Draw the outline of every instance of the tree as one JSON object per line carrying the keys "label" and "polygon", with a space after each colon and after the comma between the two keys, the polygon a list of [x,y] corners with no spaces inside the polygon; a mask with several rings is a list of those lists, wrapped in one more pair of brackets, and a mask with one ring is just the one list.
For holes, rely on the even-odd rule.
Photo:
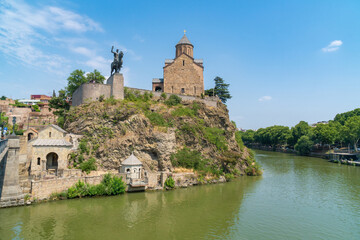
{"label": "tree", "polygon": [[311,128],[308,124],[308,123],[304,121],[301,121],[291,129],[292,137],[290,144],[293,146],[295,145],[300,138],[302,136],[307,135],[309,136],[312,129]]}
{"label": "tree", "polygon": [[246,132],[242,132],[241,135],[243,142],[248,143],[253,143],[255,139],[254,140],[255,131],[253,130],[247,130]]}
{"label": "tree", "polygon": [[313,145],[313,143],[308,136],[305,135],[301,137],[300,138],[295,145],[295,150],[301,155],[308,155],[310,152]]}
{"label": "tree", "polygon": [[7,97],[3,95],[0,99],[1,100],[6,100],[7,98]]}
{"label": "tree", "polygon": [[95,69],[94,72],[87,73],[86,76],[86,80],[89,82],[99,83],[103,84],[105,79],[105,78],[99,71]]}
{"label": "tree", "polygon": [[66,96],[67,96],[71,97],[78,87],[82,84],[87,82],[87,80],[85,76],[84,77],[85,72],[81,70],[77,69],[78,70],[74,70],[70,75],[67,80],[68,80],[68,84],[66,88]]}
{"label": "tree", "polygon": [[357,145],[359,141],[360,137],[360,116],[352,116],[346,120],[345,125],[344,123],[343,133],[342,133],[349,143],[353,144],[355,152],[356,150],[357,152]]}
{"label": "tree", "polygon": [[330,124],[319,124],[315,127],[313,131],[314,133],[315,139],[321,143],[322,144],[334,144],[335,141],[338,137],[339,132],[335,125],[332,123],[328,123]]}
{"label": "tree", "polygon": [[226,84],[223,79],[217,76],[214,80],[215,84],[215,87],[207,90],[205,90],[205,95],[212,96],[218,96],[223,103],[226,103],[227,100],[232,98],[232,97],[229,92],[228,88],[230,84]]}
{"label": "tree", "polygon": [[58,96],[59,97],[54,97],[50,99],[49,104],[50,109],[56,109],[56,111],[54,111],[54,114],[58,116],[58,124],[61,128],[63,126],[65,113],[67,111],[70,109],[70,105],[67,98],[65,90],[60,90]]}

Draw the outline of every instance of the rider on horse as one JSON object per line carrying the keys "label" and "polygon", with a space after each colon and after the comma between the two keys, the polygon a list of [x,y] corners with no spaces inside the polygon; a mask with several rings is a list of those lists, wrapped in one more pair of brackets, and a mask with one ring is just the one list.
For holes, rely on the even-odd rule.
{"label": "rider on horse", "polygon": [[121,50],[119,54],[119,49],[116,49],[116,52],[113,51],[114,47],[113,45],[111,51],[114,55],[114,60],[111,65],[111,76],[113,72],[115,69],[115,73],[121,72],[120,71],[121,67],[122,69],[122,65],[123,61],[122,63],[123,52]]}

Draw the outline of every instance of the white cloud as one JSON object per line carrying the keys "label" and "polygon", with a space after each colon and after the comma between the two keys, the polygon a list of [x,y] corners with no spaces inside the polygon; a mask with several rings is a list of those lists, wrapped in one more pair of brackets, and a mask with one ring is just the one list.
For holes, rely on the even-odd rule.
{"label": "white cloud", "polygon": [[330,52],[337,51],[343,43],[341,40],[335,40],[333,41],[329,44],[329,45],[324,48],[322,48],[322,51],[325,52]]}
{"label": "white cloud", "polygon": [[268,101],[272,100],[272,97],[270,96],[264,96],[260,98],[257,100],[261,102],[264,101]]}
{"label": "white cloud", "polygon": [[[55,49],[59,47],[54,42],[57,36],[63,36],[64,32],[73,32],[102,31],[100,25],[86,16],[83,16],[68,10],[57,7],[50,6],[40,7],[33,7],[22,1],[6,1],[0,1],[0,52],[2,52],[8,57],[10,62],[14,60],[19,60],[24,64],[44,68],[49,71],[57,73],[63,72],[63,68],[71,61],[58,54],[54,53]],[[85,49],[76,49],[82,51]]]}

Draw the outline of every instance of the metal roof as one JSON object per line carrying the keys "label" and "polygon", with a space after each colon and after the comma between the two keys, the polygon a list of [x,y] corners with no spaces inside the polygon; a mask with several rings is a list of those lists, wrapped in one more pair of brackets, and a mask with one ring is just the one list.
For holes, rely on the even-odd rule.
{"label": "metal roof", "polygon": [[203,64],[203,59],[194,59],[194,62],[197,63]]}
{"label": "metal roof", "polygon": [[74,145],[65,140],[61,139],[35,139],[32,144],[32,146],[61,146],[70,147]]}
{"label": "metal roof", "polygon": [[173,63],[174,61],[174,59],[165,59],[165,64]]}
{"label": "metal roof", "polygon": [[129,157],[120,164],[130,166],[137,165],[142,165],[141,161],[132,153],[130,157]]}
{"label": "metal roof", "polygon": [[191,43],[186,36],[186,34],[184,34],[182,38],[180,40],[177,45],[182,44],[188,44],[193,45]]}
{"label": "metal roof", "polygon": [[153,78],[152,83],[163,83],[164,82],[163,78]]}

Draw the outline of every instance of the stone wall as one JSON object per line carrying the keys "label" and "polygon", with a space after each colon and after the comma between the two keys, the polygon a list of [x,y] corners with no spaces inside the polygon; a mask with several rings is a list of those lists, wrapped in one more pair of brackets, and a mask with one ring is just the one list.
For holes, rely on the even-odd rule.
{"label": "stone wall", "polygon": [[[167,96],[167,98],[171,96],[172,95],[176,95],[180,97],[183,101],[197,101],[202,102],[208,106],[215,107],[217,107],[217,103],[221,100],[216,96],[217,97],[213,97],[205,96],[204,99],[194,96],[190,96],[178,94],[165,93]],[[144,94],[145,92],[150,93],[152,93],[155,98],[160,98],[163,93],[161,92],[155,92],[148,90],[133,88],[127,87],[127,89],[128,89],[135,92],[139,92],[140,94]]]}
{"label": "stone wall", "polygon": [[24,204],[24,196],[20,187],[19,180],[19,138],[15,136],[10,136],[7,141],[7,148],[2,153],[0,161],[0,207],[6,207],[22,205]]}
{"label": "stone wall", "polygon": [[84,84],[83,84],[73,93],[72,98],[72,106],[77,106],[87,102],[88,101],[95,101],[99,99],[102,94],[105,98],[109,98],[111,95],[111,85],[94,83],[86,83]]}
{"label": "stone wall", "polygon": [[[95,185],[100,184],[105,174],[101,175],[93,176],[73,176],[57,178],[44,180],[36,180],[38,181],[32,180],[31,183],[31,193],[32,197],[41,200],[47,199],[54,193],[59,193],[65,191],[74,185],[79,181],[89,184]],[[122,178],[125,183],[126,180],[126,174],[117,173],[113,175],[115,175]],[[82,170],[77,170],[80,171]]]}

